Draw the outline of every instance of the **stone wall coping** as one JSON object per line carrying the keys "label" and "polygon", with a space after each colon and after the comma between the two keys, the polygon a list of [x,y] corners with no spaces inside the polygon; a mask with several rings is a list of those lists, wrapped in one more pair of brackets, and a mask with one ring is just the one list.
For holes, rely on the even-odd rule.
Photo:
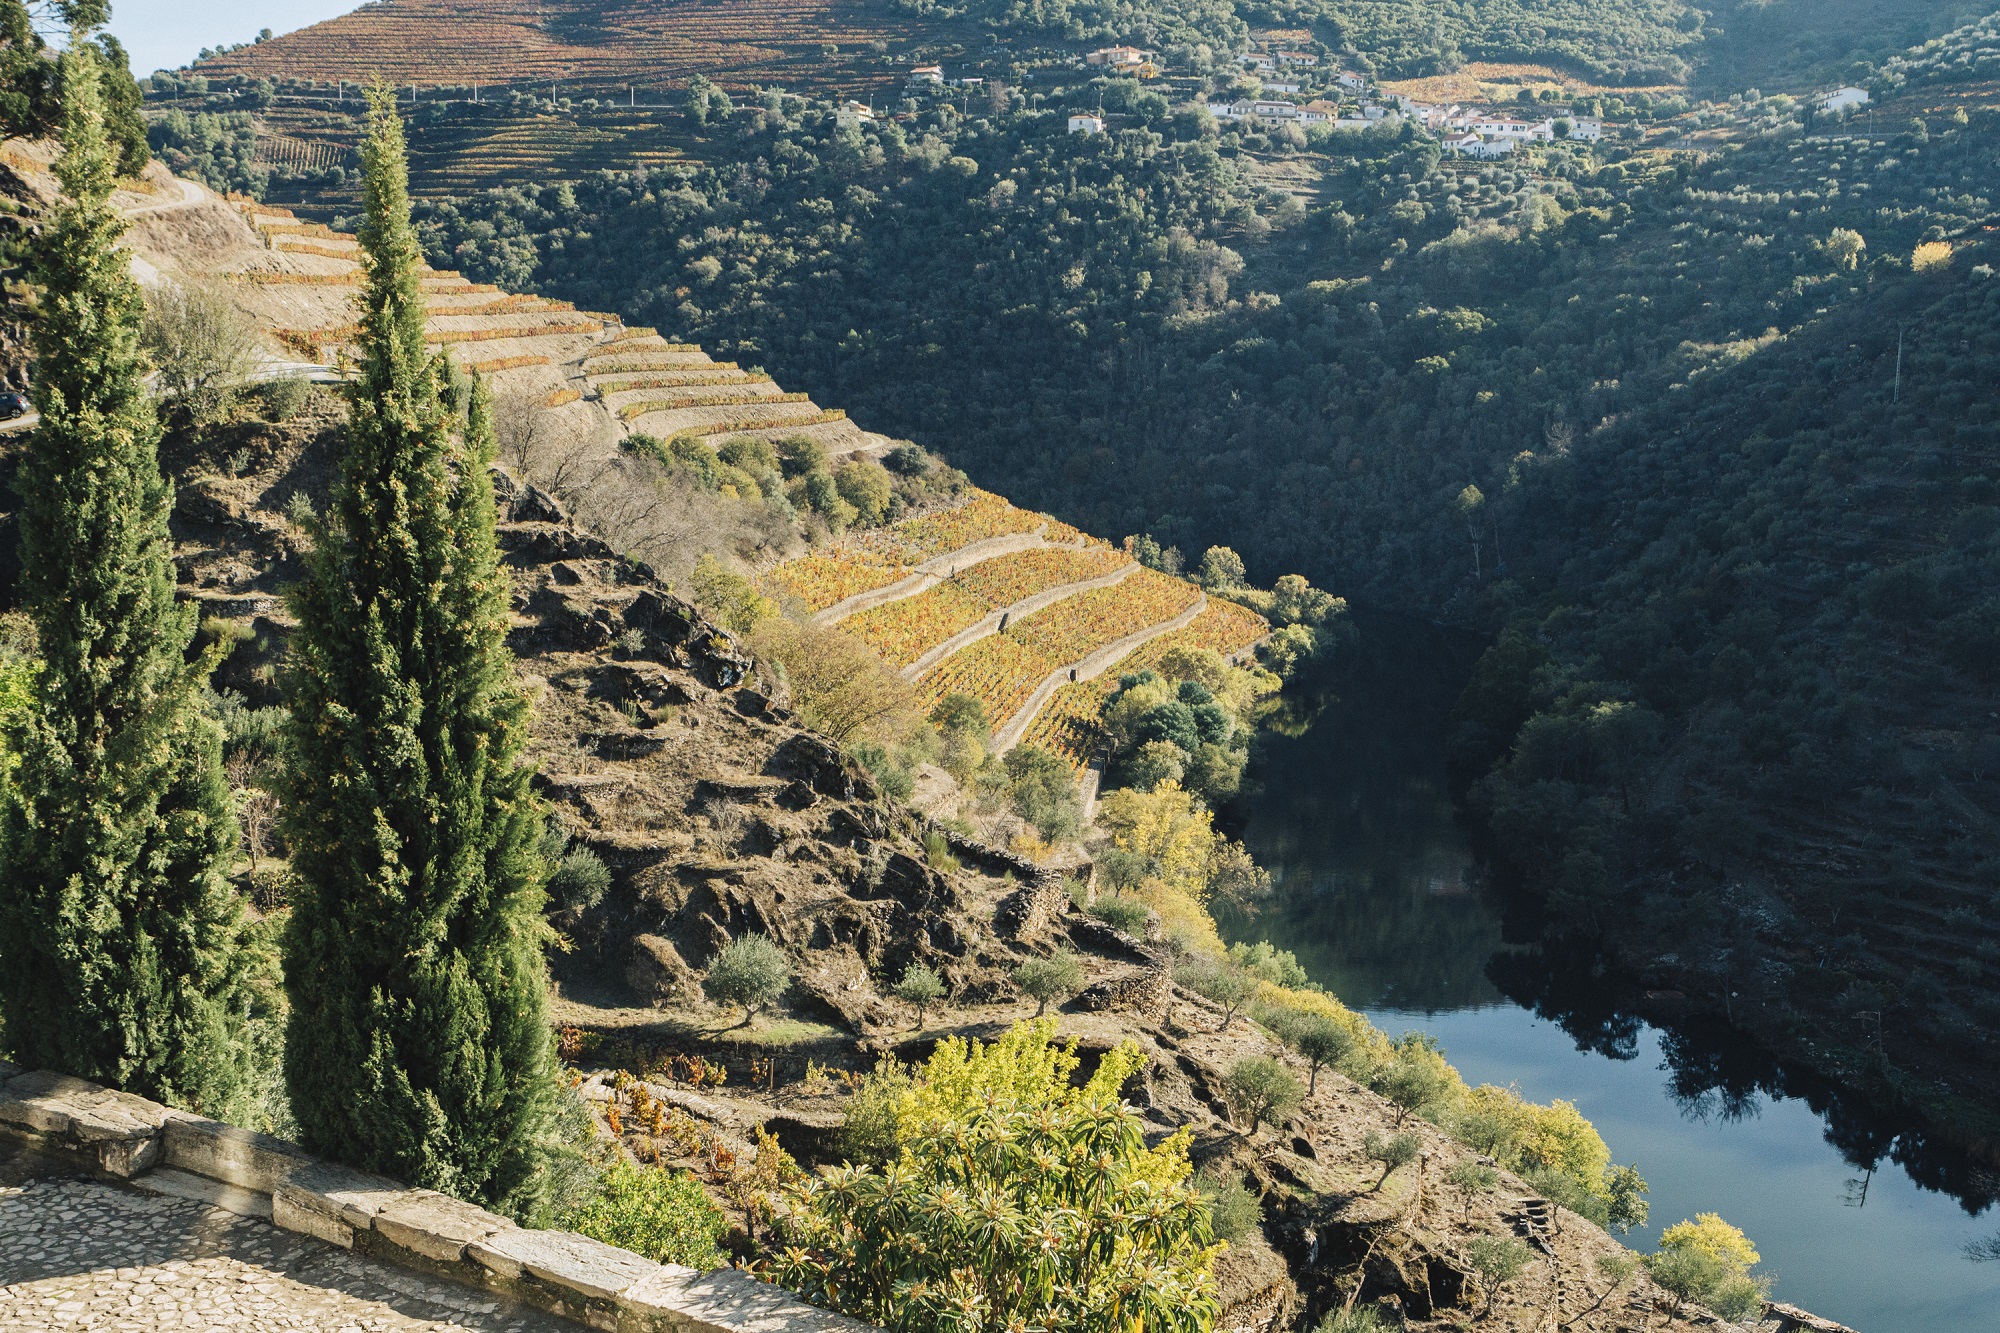
{"label": "stone wall coping", "polygon": [[594,1328],[627,1333],[866,1333],[872,1326],[811,1305],[791,1293],[734,1268],[703,1272],[653,1260],[572,1232],[522,1229],[508,1219],[447,1195],[314,1158],[293,1143],[177,1110],[61,1073],[25,1070],[0,1060],[0,1134],[152,1191],[193,1199],[378,1259],[486,1290]]}

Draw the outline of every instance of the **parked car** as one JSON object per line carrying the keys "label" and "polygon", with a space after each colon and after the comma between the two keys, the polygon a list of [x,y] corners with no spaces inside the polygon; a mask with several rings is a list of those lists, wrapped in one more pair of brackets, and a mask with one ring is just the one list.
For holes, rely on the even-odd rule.
{"label": "parked car", "polygon": [[0,392],[0,420],[12,420],[25,414],[29,409],[29,404],[23,395],[11,392]]}

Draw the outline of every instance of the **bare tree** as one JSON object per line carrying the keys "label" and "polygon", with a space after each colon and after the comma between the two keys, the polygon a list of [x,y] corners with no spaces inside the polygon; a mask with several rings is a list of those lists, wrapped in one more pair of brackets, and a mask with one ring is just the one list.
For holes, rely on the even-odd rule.
{"label": "bare tree", "polygon": [[217,285],[202,280],[169,283],[149,293],[141,340],[157,370],[159,389],[185,411],[198,429],[215,423],[225,417],[237,391],[256,367],[256,337],[253,323]]}
{"label": "bare tree", "polygon": [[898,739],[913,725],[920,711],[915,689],[858,639],[836,628],[815,626],[775,616],[761,624],[751,636],[752,649],[782,666],[789,683],[793,702],[805,720],[840,745],[863,738]]}

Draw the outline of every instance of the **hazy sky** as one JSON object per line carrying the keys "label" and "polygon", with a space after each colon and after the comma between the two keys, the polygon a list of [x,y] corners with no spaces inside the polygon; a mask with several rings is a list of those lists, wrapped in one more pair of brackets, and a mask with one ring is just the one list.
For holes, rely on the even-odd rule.
{"label": "hazy sky", "polygon": [[109,29],[126,45],[134,74],[142,77],[159,68],[175,69],[191,61],[202,48],[252,40],[260,28],[269,27],[278,35],[357,8],[361,0],[113,0]]}

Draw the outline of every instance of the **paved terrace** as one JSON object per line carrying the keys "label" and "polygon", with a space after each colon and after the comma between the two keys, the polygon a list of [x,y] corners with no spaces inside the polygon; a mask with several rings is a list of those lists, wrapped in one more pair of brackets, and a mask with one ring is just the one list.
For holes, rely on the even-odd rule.
{"label": "paved terrace", "polygon": [[0,1140],[0,1329],[13,1330],[92,1329],[145,1331],[175,1329],[309,1330],[336,1333],[473,1330],[483,1333],[577,1333],[578,1325],[477,1290],[439,1281],[198,1201],[157,1194],[123,1183],[80,1178],[73,1165]]}

